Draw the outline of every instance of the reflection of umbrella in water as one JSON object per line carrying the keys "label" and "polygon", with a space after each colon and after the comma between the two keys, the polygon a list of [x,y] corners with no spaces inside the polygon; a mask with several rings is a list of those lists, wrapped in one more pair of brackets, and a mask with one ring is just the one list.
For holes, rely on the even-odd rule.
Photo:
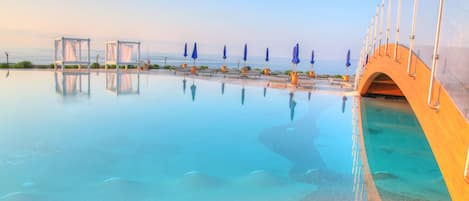
{"label": "reflection of umbrella in water", "polygon": [[291,92],[289,94],[289,106],[291,106],[293,99],[294,94],[295,93]]}
{"label": "reflection of umbrella in water", "polygon": [[267,89],[267,87],[264,87],[263,92],[263,96],[266,97]]}
{"label": "reflection of umbrella in water", "polygon": [[190,88],[191,88],[192,101],[195,101],[196,90],[196,86],[195,83],[193,83]]}
{"label": "reflection of umbrella in water", "polygon": [[222,82],[221,87],[221,94],[224,95],[225,88],[225,84],[226,83]]}
{"label": "reflection of umbrella in water", "polygon": [[186,86],[187,80],[185,79],[183,79],[183,91],[184,95],[186,91]]}
{"label": "reflection of umbrella in water", "polygon": [[245,99],[245,89],[243,86],[241,93],[241,101],[242,105],[244,105]]}
{"label": "reflection of umbrella in water", "polygon": [[290,110],[290,117],[291,121],[293,121],[295,113],[296,102],[293,98],[294,94],[293,92],[291,93],[290,94],[289,106]]}
{"label": "reflection of umbrella in water", "polygon": [[309,102],[311,98],[311,94],[312,94],[310,90],[308,93],[308,100]]}
{"label": "reflection of umbrella in water", "polygon": [[342,101],[343,99],[342,106],[342,113],[346,112],[345,111],[345,109],[347,98],[346,96],[343,96]]}

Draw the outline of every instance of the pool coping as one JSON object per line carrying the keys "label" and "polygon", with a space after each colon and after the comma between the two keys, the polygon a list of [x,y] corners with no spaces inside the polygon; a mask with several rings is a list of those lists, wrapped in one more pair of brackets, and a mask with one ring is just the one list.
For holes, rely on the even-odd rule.
{"label": "pool coping", "polygon": [[374,182],[372,174],[369,165],[364,141],[363,128],[362,120],[361,103],[361,99],[357,97],[358,101],[357,107],[358,113],[358,125],[360,140],[360,156],[361,158],[364,181],[365,185],[366,185],[367,195],[368,200],[378,201],[382,201],[382,199],[380,195]]}

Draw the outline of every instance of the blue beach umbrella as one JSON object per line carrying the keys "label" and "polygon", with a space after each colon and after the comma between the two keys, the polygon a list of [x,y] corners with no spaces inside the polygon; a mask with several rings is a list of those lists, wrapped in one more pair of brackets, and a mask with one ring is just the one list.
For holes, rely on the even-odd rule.
{"label": "blue beach umbrella", "polygon": [[186,58],[188,55],[187,47],[187,43],[185,43],[183,56]]}
{"label": "blue beach umbrella", "polygon": [[297,64],[300,63],[299,54],[299,43],[297,43],[296,46],[296,52]]}
{"label": "blue beach umbrella", "polygon": [[225,44],[223,51],[223,59],[226,60],[227,58],[227,53],[226,46]]}
{"label": "blue beach umbrella", "polygon": [[346,67],[350,67],[351,65],[350,59],[350,55],[351,53],[349,49],[347,53]]}
{"label": "blue beach umbrella", "polygon": [[244,48],[243,61],[246,62],[247,60],[247,50],[248,52],[247,44],[245,44]]}
{"label": "blue beach umbrella", "polygon": [[193,49],[192,56],[191,56],[194,61],[194,66],[195,64],[195,62],[198,57],[197,48],[197,43],[194,43],[194,48]]}
{"label": "blue beach umbrella", "polygon": [[293,50],[293,54],[292,63],[294,64],[298,64],[300,63],[299,54],[299,44],[297,43]]}
{"label": "blue beach umbrella", "polygon": [[312,50],[311,61],[310,62],[313,66],[315,63],[315,55],[314,50]]}
{"label": "blue beach umbrella", "polygon": [[269,48],[267,48],[266,51],[266,56],[265,61],[268,62],[269,62]]}

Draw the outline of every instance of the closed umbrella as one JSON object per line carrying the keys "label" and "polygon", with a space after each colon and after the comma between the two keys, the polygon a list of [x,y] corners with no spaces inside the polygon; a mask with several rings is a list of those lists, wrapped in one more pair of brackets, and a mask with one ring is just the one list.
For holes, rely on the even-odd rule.
{"label": "closed umbrella", "polygon": [[191,56],[193,60],[194,64],[195,67],[196,61],[197,57],[198,59],[197,47],[197,43],[194,43],[194,48],[193,49],[192,56]]}
{"label": "closed umbrella", "polygon": [[[348,49],[346,61],[346,65],[347,69],[352,65],[351,64],[351,60],[350,62],[351,58],[350,59],[351,55],[351,51],[349,50]],[[347,70],[347,74],[348,74],[348,70]]]}
{"label": "closed umbrella", "polygon": [[299,44],[297,43],[293,50],[293,55],[292,59],[293,67],[293,72],[296,72],[296,68],[299,63],[300,63],[299,54]]}
{"label": "closed umbrella", "polygon": [[185,43],[183,57],[184,55],[185,60],[186,59],[188,55],[188,51],[187,46],[188,48],[187,43]]}
{"label": "closed umbrella", "polygon": [[227,51],[226,46],[225,44],[223,51],[223,56],[224,64],[226,62],[227,56]]}
{"label": "closed umbrella", "polygon": [[309,77],[312,78],[314,78],[315,74],[314,72],[315,56],[314,50],[313,49],[311,55],[311,59],[310,63],[311,65],[310,69],[311,68],[309,73]]}
{"label": "closed umbrella", "polygon": [[245,44],[244,49],[243,59],[244,63],[244,67],[246,67],[247,57],[247,53],[248,49],[247,44]]}
{"label": "closed umbrella", "polygon": [[345,81],[349,81],[349,67],[351,66],[350,55],[351,54],[350,49],[349,49],[347,53],[346,64],[345,63],[346,69],[346,74],[344,78]]}
{"label": "closed umbrella", "polygon": [[290,74],[291,84],[293,85],[297,85],[298,81],[298,76],[296,72],[297,65],[300,63],[299,54],[299,45],[298,42],[294,48],[293,47],[292,64],[293,62],[292,72]]}

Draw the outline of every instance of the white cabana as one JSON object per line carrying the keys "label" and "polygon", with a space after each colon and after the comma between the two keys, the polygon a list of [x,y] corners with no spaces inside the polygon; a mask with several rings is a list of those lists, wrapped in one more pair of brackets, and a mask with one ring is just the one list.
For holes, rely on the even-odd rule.
{"label": "white cabana", "polygon": [[78,65],[79,69],[81,69],[82,65],[87,66],[88,70],[90,69],[90,39],[74,38],[68,38],[62,37],[54,40],[54,69],[57,69],[57,66],[60,66],[61,70],[63,71],[66,65]]}
{"label": "white cabana", "polygon": [[141,44],[140,42],[122,41],[116,40],[118,41],[110,41],[106,42],[105,47],[105,67],[107,71],[108,65],[116,65],[116,71],[118,71],[119,67],[123,65],[127,69],[127,65],[134,65],[138,67],[140,63],[140,55],[141,49],[140,51]]}

